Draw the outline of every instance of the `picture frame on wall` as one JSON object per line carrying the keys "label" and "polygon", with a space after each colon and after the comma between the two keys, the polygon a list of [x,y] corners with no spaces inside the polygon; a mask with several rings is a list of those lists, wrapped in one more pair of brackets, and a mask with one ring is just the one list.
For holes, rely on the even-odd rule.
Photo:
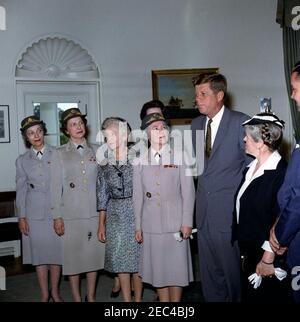
{"label": "picture frame on wall", "polygon": [[198,78],[200,74],[207,73],[218,73],[220,68],[193,68],[191,69],[179,69],[157,70],[152,70],[152,85],[153,99],[159,99],[164,103],[165,107],[164,116],[171,121],[171,125],[179,125],[190,124],[193,118],[199,116],[199,112],[195,104],[195,100],[194,81]]}
{"label": "picture frame on wall", "polygon": [[10,128],[9,109],[9,105],[0,105],[0,143],[9,143],[10,141]]}

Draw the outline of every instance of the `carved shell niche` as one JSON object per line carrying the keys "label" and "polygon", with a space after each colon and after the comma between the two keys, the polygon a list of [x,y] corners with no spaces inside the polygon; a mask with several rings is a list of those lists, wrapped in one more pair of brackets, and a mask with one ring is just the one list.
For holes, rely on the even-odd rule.
{"label": "carved shell niche", "polygon": [[39,76],[43,78],[57,79],[58,78],[82,78],[80,76],[99,77],[98,69],[92,57],[88,53],[88,52],[79,45],[70,40],[56,37],[52,38],[40,39],[39,41],[32,44],[22,55],[16,66],[16,76],[29,76],[27,77]]}

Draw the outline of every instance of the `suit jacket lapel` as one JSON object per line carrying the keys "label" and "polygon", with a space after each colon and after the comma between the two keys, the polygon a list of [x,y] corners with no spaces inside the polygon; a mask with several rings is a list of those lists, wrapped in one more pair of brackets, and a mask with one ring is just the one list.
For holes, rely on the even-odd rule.
{"label": "suit jacket lapel", "polygon": [[220,123],[219,126],[214,142],[211,153],[210,158],[212,158],[214,154],[222,142],[223,139],[228,129],[228,124],[230,111],[225,107],[223,115]]}

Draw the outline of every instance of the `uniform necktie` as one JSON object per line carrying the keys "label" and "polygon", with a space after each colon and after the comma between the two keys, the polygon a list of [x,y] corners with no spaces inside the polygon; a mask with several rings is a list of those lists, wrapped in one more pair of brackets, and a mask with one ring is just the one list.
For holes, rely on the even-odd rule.
{"label": "uniform necktie", "polygon": [[38,151],[36,154],[39,159],[41,159],[43,155],[43,152],[42,151]]}
{"label": "uniform necktie", "polygon": [[83,146],[82,145],[78,145],[77,148],[77,149],[82,156],[83,150]]}
{"label": "uniform necktie", "polygon": [[205,142],[205,154],[207,158],[209,158],[211,151],[212,146],[211,145],[211,127],[212,119],[209,119],[207,125],[206,137]]}
{"label": "uniform necktie", "polygon": [[160,163],[160,160],[161,156],[157,151],[154,156],[155,159],[157,163]]}

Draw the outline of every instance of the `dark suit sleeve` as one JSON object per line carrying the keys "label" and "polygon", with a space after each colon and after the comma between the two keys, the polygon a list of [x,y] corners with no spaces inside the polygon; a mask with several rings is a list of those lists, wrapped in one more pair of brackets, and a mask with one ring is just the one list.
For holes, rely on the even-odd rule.
{"label": "dark suit sleeve", "polygon": [[278,194],[278,202],[281,207],[281,211],[280,216],[275,228],[275,234],[278,240],[281,245],[286,246],[290,243],[294,236],[300,229],[300,150],[299,148],[294,151],[288,167],[284,182]]}
{"label": "dark suit sleeve", "polygon": [[196,135],[196,130],[195,121],[192,121],[191,127],[192,135],[192,140],[193,150],[195,154]]}

